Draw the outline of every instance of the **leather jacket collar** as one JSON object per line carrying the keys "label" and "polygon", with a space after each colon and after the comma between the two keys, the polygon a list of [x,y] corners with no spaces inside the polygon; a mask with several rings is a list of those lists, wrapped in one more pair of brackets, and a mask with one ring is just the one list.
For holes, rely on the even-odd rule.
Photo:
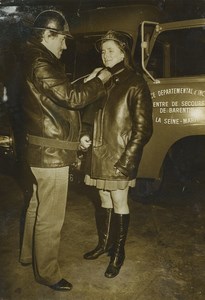
{"label": "leather jacket collar", "polygon": [[125,66],[124,67],[124,63],[122,60],[121,62],[115,65],[111,68],[107,68],[113,75],[123,70],[124,70]]}
{"label": "leather jacket collar", "polygon": [[105,85],[107,89],[110,89],[114,85],[122,83],[130,74],[130,72],[134,72],[133,71],[125,67],[123,60],[122,62],[121,62],[117,64],[114,67],[110,68],[106,68],[113,74],[110,80]]}

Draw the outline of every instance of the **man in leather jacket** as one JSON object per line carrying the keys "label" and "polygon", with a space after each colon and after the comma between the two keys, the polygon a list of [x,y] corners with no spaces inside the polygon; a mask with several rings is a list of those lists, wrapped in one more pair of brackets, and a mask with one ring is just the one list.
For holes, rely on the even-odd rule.
{"label": "man in leather jacket", "polygon": [[25,47],[22,69],[23,73],[23,99],[24,121],[27,144],[26,158],[34,177],[33,192],[27,211],[20,260],[21,264],[25,266],[33,263],[35,277],[38,282],[59,291],[70,291],[73,285],[62,277],[58,261],[58,254],[61,230],[64,220],[67,198],[68,176],[69,167],[76,159],[76,153],[79,148],[80,116],[77,110],[105,95],[104,83],[110,78],[110,73],[106,70],[102,70],[95,78],[84,84],[77,83],[73,84],[68,80],[64,68],[59,59],[66,48],[66,38],[72,38],[67,21],[61,12],[53,10],[47,10],[40,13],[36,18],[33,25],[34,37],[28,41]]}

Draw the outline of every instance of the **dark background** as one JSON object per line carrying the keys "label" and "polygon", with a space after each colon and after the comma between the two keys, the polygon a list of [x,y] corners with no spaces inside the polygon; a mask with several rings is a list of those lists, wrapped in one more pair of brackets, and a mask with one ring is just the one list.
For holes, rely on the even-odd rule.
{"label": "dark background", "polygon": [[141,4],[151,4],[156,5],[165,11],[168,19],[175,20],[183,19],[188,18],[200,18],[204,17],[205,11],[205,0],[125,0],[65,0],[0,0],[0,6],[13,5],[47,5],[63,5],[70,9],[70,13],[78,13],[82,10],[99,7],[114,6],[118,5]]}

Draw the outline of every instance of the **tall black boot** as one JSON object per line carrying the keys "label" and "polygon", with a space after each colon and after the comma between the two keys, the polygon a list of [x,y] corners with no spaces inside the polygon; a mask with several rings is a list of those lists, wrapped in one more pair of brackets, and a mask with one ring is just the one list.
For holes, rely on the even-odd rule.
{"label": "tall black boot", "polygon": [[110,262],[105,273],[105,276],[109,278],[113,278],[113,277],[117,276],[124,261],[125,257],[125,252],[124,248],[128,230],[129,225],[130,215],[128,214],[114,214],[115,222],[116,233],[115,240],[112,251]]}
{"label": "tall black boot", "polygon": [[111,246],[112,238],[111,233],[113,210],[112,208],[103,208],[101,207],[96,209],[95,217],[96,219],[96,224],[98,233],[98,237],[99,239],[97,247],[93,250],[84,254],[84,258],[89,260],[93,260],[98,258],[101,255],[108,252],[112,245]]}

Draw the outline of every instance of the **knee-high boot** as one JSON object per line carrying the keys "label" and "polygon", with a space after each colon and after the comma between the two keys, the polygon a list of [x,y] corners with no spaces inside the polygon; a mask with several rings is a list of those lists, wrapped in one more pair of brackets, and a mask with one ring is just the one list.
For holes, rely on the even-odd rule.
{"label": "knee-high boot", "polygon": [[98,244],[95,249],[91,251],[84,254],[84,258],[90,260],[96,259],[101,255],[107,252],[108,252],[111,247],[112,239],[111,235],[112,223],[113,209],[111,208],[103,208],[101,207],[97,209],[95,214],[97,230],[98,234]]}
{"label": "knee-high boot", "polygon": [[125,257],[125,252],[124,248],[128,230],[129,225],[130,215],[128,214],[114,214],[115,224],[115,228],[116,232],[114,244],[112,250],[110,261],[110,262],[105,273],[105,276],[109,278],[113,278],[113,277],[117,276],[124,261]]}

